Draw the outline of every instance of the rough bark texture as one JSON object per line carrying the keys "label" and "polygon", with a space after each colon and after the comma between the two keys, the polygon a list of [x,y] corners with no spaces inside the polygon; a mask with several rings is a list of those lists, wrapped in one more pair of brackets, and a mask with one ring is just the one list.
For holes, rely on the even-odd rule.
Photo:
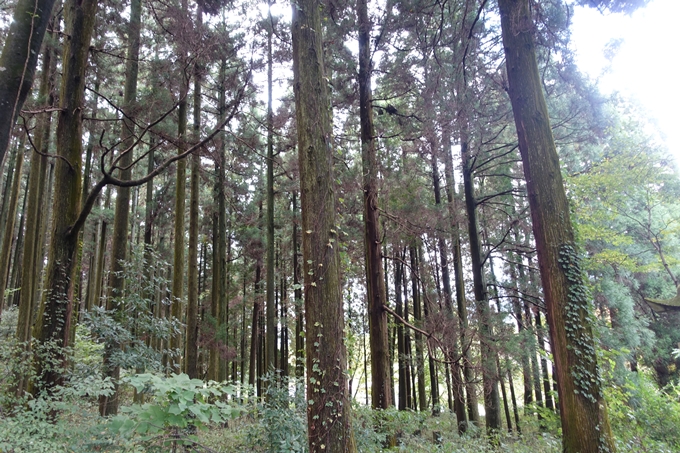
{"label": "rough bark texture", "polygon": [[389,372],[389,353],[387,340],[388,334],[387,314],[382,307],[386,304],[386,292],[384,284],[384,272],[381,259],[381,241],[379,225],[377,190],[377,166],[375,136],[373,121],[371,82],[372,67],[369,47],[371,26],[367,10],[367,0],[358,0],[357,5],[357,12],[359,32],[359,76],[360,112],[363,177],[364,207],[365,259],[369,321],[371,364],[371,395],[373,408],[386,409],[392,405]]}
{"label": "rough bark texture", "polygon": [[[122,315],[121,299],[124,294],[125,284],[124,265],[127,258],[129,213],[130,213],[130,187],[118,187],[116,199],[111,250],[111,271],[109,275],[109,293],[107,299],[107,310],[111,310],[115,319],[119,319]],[[130,19],[128,26],[128,44],[126,64],[126,74],[124,96],[124,109],[129,116],[132,112],[136,101],[138,74],[138,61],[140,41],[141,13],[141,0],[132,0]],[[122,347],[116,338],[107,338],[103,362],[103,372],[105,377],[110,377],[114,385],[114,393],[109,396],[101,396],[99,403],[100,415],[104,416],[117,414],[119,398],[118,387],[118,380],[120,376],[120,366],[112,361],[112,357]],[[133,152],[130,148],[134,140],[134,123],[126,116],[123,120],[121,143],[121,148],[130,150],[122,155],[118,164],[120,168],[119,177],[123,180],[131,180],[132,172],[130,166],[133,161]]]}
{"label": "rough bark texture", "polygon": [[12,246],[16,221],[19,195],[21,187],[22,175],[25,151],[24,141],[22,139],[17,154],[11,190],[9,196],[9,200],[5,200],[6,204],[8,201],[7,219],[0,249],[0,316],[3,308],[5,299],[4,295],[9,283]]}
{"label": "rough bark texture", "polygon": [[[452,405],[457,418],[457,424],[459,433],[465,432],[467,424],[466,408],[465,403],[463,384],[459,363],[457,360],[451,368],[453,369],[453,382],[446,386],[453,389],[453,398]],[[438,233],[437,241],[440,259],[442,274],[441,278],[446,312],[447,316],[453,317],[453,308],[452,293],[448,260],[448,252],[446,242],[442,234]],[[435,205],[441,206],[441,180],[438,168],[437,150],[433,148],[431,161],[433,184],[433,190],[435,198]],[[447,356],[454,359],[459,353],[458,339],[454,335],[453,346],[453,350],[447,351]],[[443,152],[450,155],[450,135],[445,131],[443,135]],[[446,190],[449,205],[452,203],[452,194],[450,189],[447,185]]]}
{"label": "rough bark texture", "polygon": [[[53,216],[51,240],[42,313],[42,323],[36,336],[41,343],[53,342],[56,346],[54,358],[58,364],[64,360],[62,347],[67,346],[70,326],[72,305],[71,282],[74,276],[78,231],[71,228],[80,212],[82,151],[82,108],[84,104],[84,87],[88,53],[96,16],[97,0],[68,1],[65,8],[66,32],[70,37],[64,49],[60,98],[60,108],[57,132],[57,153],[60,157],[56,162],[52,212],[59,214]],[[37,389],[49,392],[64,379],[61,370],[45,361],[38,364],[41,381]]]}
{"label": "rough bark texture", "polygon": [[615,452],[596,362],[595,345],[592,333],[591,307],[583,283],[561,172],[537,65],[533,37],[534,26],[531,17],[528,0],[499,0],[499,4],[510,94],[528,191],[534,233],[557,374],[559,405],[563,434],[563,452],[568,453]]}
{"label": "rough bark texture", "polygon": [[496,357],[497,353],[493,345],[494,340],[491,322],[491,316],[483,266],[481,244],[477,219],[477,204],[474,193],[472,162],[466,138],[462,132],[461,137],[461,154],[463,162],[463,173],[466,209],[468,217],[468,228],[473,279],[473,286],[477,310],[479,317],[479,326],[480,344],[482,356],[482,371],[484,391],[484,403],[486,415],[486,422],[487,434],[501,429],[500,397],[498,391],[498,383],[499,377],[497,371]]}
{"label": "rough bark texture", "polygon": [[15,120],[22,107],[31,87],[41,46],[51,15],[55,0],[19,0],[15,8],[8,36],[4,44],[0,60],[0,168],[10,141],[11,133]]}
{"label": "rough bark texture", "polygon": [[[419,410],[423,412],[427,410],[427,403],[425,383],[424,360],[424,341],[421,332],[415,332],[416,356],[416,373],[418,378],[417,391],[417,398],[419,405]],[[411,284],[413,297],[414,315],[414,320],[418,326],[422,325],[423,318],[422,305],[418,280],[417,251],[416,246],[413,244],[409,246],[409,251],[411,275]]]}
{"label": "rough bark texture", "polygon": [[[17,340],[23,342],[28,342],[31,337],[31,329],[33,321],[33,314],[36,302],[39,276],[35,271],[39,253],[42,249],[38,241],[41,224],[44,219],[41,212],[40,187],[40,182],[45,179],[45,171],[47,167],[47,158],[36,153],[31,158],[31,162],[27,192],[26,223],[25,243],[22,270],[22,287],[20,297],[18,322],[17,327]],[[39,100],[50,106],[54,104],[54,96],[50,94],[50,73],[53,68],[53,55],[54,51],[50,46],[46,46],[43,55],[43,60],[39,94]],[[40,119],[34,142],[37,149],[44,153],[48,150],[51,120],[51,115],[46,115]]]}
{"label": "rough bark texture", "polygon": [[271,14],[271,4],[270,2],[267,48],[268,99],[267,110],[267,223],[266,290],[266,372],[273,371],[276,367],[277,322],[276,315],[275,290],[275,262],[274,196],[274,163],[273,140],[273,110],[272,105],[273,67],[272,48],[273,22]]}
{"label": "rough bark texture", "polygon": [[296,324],[295,333],[295,376],[298,378],[303,378],[305,369],[305,350],[303,297],[300,278],[299,247],[299,223],[296,192],[294,190],[292,196],[293,226],[292,237],[293,247],[293,276]]}
{"label": "rough bark texture", "polygon": [[[196,151],[191,157],[191,163],[189,221],[188,265],[186,333],[184,372],[192,378],[199,378],[198,355],[198,333],[197,329],[199,304],[198,271],[199,201],[200,155]],[[198,141],[200,136],[201,116],[201,91],[200,68],[197,62],[194,68],[194,83],[193,140]],[[202,26],[202,12],[199,4],[197,8],[197,15],[196,26],[200,30]]]}
{"label": "rough bark texture", "polygon": [[[171,314],[173,318],[181,321],[183,316],[184,276],[184,248],[186,193],[186,159],[181,159],[177,162],[176,173],[175,212],[174,233],[174,246],[173,261]],[[186,138],[187,118],[187,103],[186,98],[188,90],[188,82],[186,78],[181,81],[180,94],[180,101],[178,109],[178,136],[180,144],[177,153],[182,154],[185,150],[186,146],[184,142]],[[169,364],[171,372],[180,372],[181,352],[182,344],[180,331],[172,334],[169,344],[172,354]]]}
{"label": "rough bark texture", "polygon": [[320,15],[321,3],[317,0],[297,0],[292,2],[293,14],[292,21],[294,85],[298,139],[302,218],[302,238],[306,335],[308,441],[311,453],[343,453],[356,451],[350,424],[350,404],[348,394],[346,371],[346,352],[344,342],[344,319],[342,293],[340,282],[334,188],[330,101],[324,72],[321,19]]}

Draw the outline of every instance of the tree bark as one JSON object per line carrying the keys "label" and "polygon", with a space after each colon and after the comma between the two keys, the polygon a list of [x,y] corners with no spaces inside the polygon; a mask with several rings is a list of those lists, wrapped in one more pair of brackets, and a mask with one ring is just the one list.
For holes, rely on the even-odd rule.
{"label": "tree bark", "polygon": [[[82,113],[84,102],[84,88],[87,59],[96,16],[97,0],[70,0],[65,7],[66,33],[70,38],[64,48],[59,118],[57,129],[57,155],[61,157],[55,162],[54,198],[52,208],[53,216],[51,232],[52,232],[42,312],[42,322],[36,336],[41,344],[52,342],[56,345],[52,363],[64,363],[64,349],[67,345],[71,321],[72,299],[71,283],[74,276],[78,231],[71,227],[79,215],[82,178],[81,170],[82,160]],[[41,381],[37,389],[49,394],[55,387],[63,382],[63,374],[59,368],[49,364],[42,357],[38,364],[38,375]]]}
{"label": "tree bark", "polygon": [[350,404],[347,386],[343,299],[340,280],[335,202],[330,98],[324,73],[322,27],[320,13],[321,5],[318,0],[297,0],[292,2],[293,11],[292,22],[294,86],[298,140],[302,218],[302,238],[306,335],[308,437],[310,453],[354,453],[356,449],[349,418]]}
{"label": "tree bark", "polygon": [[[358,0],[357,5],[357,14],[359,34],[359,72],[358,77],[359,89],[363,179],[364,215],[365,269],[366,273],[371,363],[371,388],[372,408],[377,409],[386,409],[392,405],[389,372],[389,359],[387,314],[383,308],[386,304],[386,292],[384,284],[384,272],[381,259],[381,239],[379,225],[377,185],[377,163],[372,104],[371,82],[372,66],[370,52],[370,34],[372,26],[368,16],[367,0]],[[395,289],[399,292],[400,282],[395,282]],[[402,383],[400,374],[400,399]]]}
{"label": "tree bark", "polygon": [[466,209],[468,217],[468,229],[472,267],[473,285],[479,321],[480,344],[482,355],[482,372],[484,391],[484,401],[487,433],[491,434],[501,429],[500,400],[498,389],[498,382],[499,378],[497,370],[492,324],[488,296],[484,274],[481,245],[477,217],[477,204],[474,193],[473,178],[473,165],[466,134],[467,128],[465,124],[467,120],[463,118],[461,122],[461,154],[463,162],[463,173]]}
{"label": "tree bark", "polygon": [[18,149],[17,154],[12,184],[7,212],[7,219],[0,249],[0,316],[2,315],[3,307],[5,303],[5,291],[7,288],[10,277],[10,270],[12,246],[14,235],[16,217],[21,186],[22,175],[25,151],[24,148],[24,140],[22,139]]}
{"label": "tree bark", "polygon": [[[45,219],[42,215],[40,195],[40,182],[45,180],[45,171],[47,167],[47,157],[35,153],[31,158],[31,162],[27,192],[28,202],[27,202],[25,243],[22,270],[22,288],[20,296],[18,321],[17,326],[17,340],[21,342],[29,342],[31,338],[31,330],[33,322],[33,315],[37,299],[37,291],[40,275],[36,272],[38,257],[42,249],[39,243],[41,224]],[[39,100],[49,106],[54,105],[54,98],[51,88],[51,72],[56,66],[56,62],[53,57],[54,49],[50,46],[46,46],[43,52],[43,71],[41,75],[39,94]],[[51,114],[47,114],[39,120],[34,143],[37,149],[45,155],[48,149],[51,124]]]}
{"label": "tree bark", "polygon": [[[189,222],[188,275],[186,327],[186,335],[184,371],[190,378],[199,378],[198,359],[198,312],[199,308],[198,267],[199,205],[199,180],[201,168],[199,152],[194,152],[191,156],[191,162]],[[194,84],[193,139],[196,141],[200,140],[201,113],[201,86],[200,67],[198,61],[194,66]],[[196,26],[200,33],[202,28],[202,11],[199,3],[197,7]]]}
{"label": "tree bark", "polygon": [[[109,291],[106,308],[113,313],[114,319],[119,320],[123,317],[122,297],[124,296],[125,283],[124,266],[127,258],[128,238],[128,230],[130,207],[130,187],[118,187],[116,199],[112,239],[111,258],[111,270],[109,276]],[[140,42],[141,16],[141,0],[132,0],[131,5],[130,19],[128,25],[128,45],[126,63],[126,76],[124,94],[124,110],[127,115],[132,115],[136,102],[138,75],[138,62]],[[103,373],[105,377],[110,377],[114,386],[114,393],[109,396],[100,396],[99,407],[101,416],[116,415],[118,410],[119,396],[118,381],[120,377],[120,365],[112,360],[115,354],[122,347],[117,338],[113,337],[106,339],[103,361]],[[129,149],[133,143],[135,130],[134,124],[128,117],[124,115],[121,136],[122,149]],[[118,165],[120,169],[119,178],[123,180],[130,180],[132,176],[132,171],[130,167],[133,161],[133,151],[131,149],[122,156]]]}
{"label": "tree bark", "polygon": [[563,184],[558,157],[552,133],[538,69],[533,38],[534,25],[531,16],[528,0],[499,0],[499,5],[510,95],[524,168],[538,258],[557,373],[559,404],[563,434],[563,452],[568,453],[615,452],[597,365],[591,308],[583,281],[571,223],[568,202]]}
{"label": "tree bark", "polygon": [[302,287],[300,279],[299,246],[299,236],[297,198],[295,189],[292,194],[293,228],[292,234],[293,252],[293,272],[294,296],[296,323],[295,336],[295,376],[300,379],[304,377],[305,365],[305,350],[303,296]]}
{"label": "tree bark", "polygon": [[51,15],[55,0],[19,0],[15,8],[12,22],[0,58],[0,70],[2,74],[0,78],[0,169],[9,145],[13,127],[27,97],[33,82],[36,66],[42,43]]}
{"label": "tree bark", "polygon": [[275,296],[275,237],[274,214],[274,163],[273,140],[273,108],[272,104],[273,72],[272,42],[273,32],[273,19],[271,13],[272,1],[268,0],[268,18],[269,22],[267,32],[267,68],[268,86],[267,123],[267,215],[266,221],[267,225],[266,290],[266,371],[274,371],[276,367],[277,322]]}
{"label": "tree bark", "polygon": [[[415,332],[416,356],[416,372],[418,379],[418,383],[417,387],[418,395],[419,411],[427,411],[427,403],[425,383],[424,362],[424,344],[421,332]],[[414,314],[414,318],[418,326],[422,325],[423,318],[422,305],[420,294],[418,278],[418,268],[417,251],[416,246],[413,244],[409,246],[409,251],[411,274],[411,282],[413,298]]]}
{"label": "tree bark", "polygon": [[[182,321],[183,316],[184,280],[184,270],[185,266],[184,259],[185,214],[186,200],[186,159],[180,159],[176,164],[176,176],[174,238],[171,314],[176,320]],[[186,149],[187,109],[187,97],[189,80],[183,75],[180,85],[178,113],[178,140],[179,144],[177,153],[182,154]],[[171,351],[169,366],[170,371],[177,373],[181,370],[182,342],[182,336],[180,331],[171,335],[169,344]],[[182,0],[182,10],[187,11],[187,0]],[[181,61],[186,61],[186,52],[182,50]]]}

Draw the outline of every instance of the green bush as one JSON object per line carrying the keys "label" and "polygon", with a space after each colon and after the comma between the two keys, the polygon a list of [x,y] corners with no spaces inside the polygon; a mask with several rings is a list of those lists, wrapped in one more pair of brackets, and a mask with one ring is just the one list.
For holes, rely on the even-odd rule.
{"label": "green bush", "polygon": [[191,379],[185,374],[174,374],[168,377],[159,376],[152,374],[141,374],[123,378],[123,382],[132,385],[139,394],[151,396],[151,402],[121,407],[122,414],[113,418],[109,427],[111,431],[129,442],[144,447],[145,451],[166,451],[170,448],[174,450],[179,444],[188,447],[199,444],[195,434],[196,430],[213,425],[219,425],[240,413],[241,409],[224,401],[229,396],[234,394],[233,387],[213,381],[204,382],[198,379]]}
{"label": "green bush", "polygon": [[306,408],[306,402],[303,384],[293,378],[277,378],[270,374],[265,379],[266,389],[264,402],[253,407],[252,414],[258,421],[251,426],[248,435],[248,442],[255,446],[261,447],[265,451],[271,453],[304,453],[308,451]]}
{"label": "green bush", "polygon": [[680,451],[680,389],[672,384],[663,390],[659,390],[650,376],[642,372],[630,374],[623,384],[613,384],[605,389],[610,419],[617,443],[620,452],[629,452],[652,451],[660,453]]}

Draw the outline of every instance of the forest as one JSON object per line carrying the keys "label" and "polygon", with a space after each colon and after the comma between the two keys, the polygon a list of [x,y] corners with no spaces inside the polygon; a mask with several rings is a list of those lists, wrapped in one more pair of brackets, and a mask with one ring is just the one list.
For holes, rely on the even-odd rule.
{"label": "forest", "polygon": [[642,107],[622,96],[605,94],[577,68],[569,34],[574,8],[585,6],[606,13],[633,13],[648,0],[143,0],[2,0],[0,22],[0,452],[394,452],[669,453],[680,451],[680,188],[676,160]]}

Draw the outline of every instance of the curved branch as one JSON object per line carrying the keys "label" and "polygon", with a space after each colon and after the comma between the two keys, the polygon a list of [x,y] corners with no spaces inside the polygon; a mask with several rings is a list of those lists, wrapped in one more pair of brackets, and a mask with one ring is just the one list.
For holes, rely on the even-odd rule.
{"label": "curved branch", "polygon": [[[244,84],[231,104],[232,109],[229,115],[221,122],[216,127],[207,137],[189,148],[184,152],[167,159],[152,171],[145,176],[135,180],[121,180],[111,175],[112,170],[107,172],[104,167],[104,157],[109,152],[102,153],[101,164],[103,175],[102,179],[97,183],[88,196],[77,219],[67,231],[68,235],[77,234],[84,224],[101,190],[107,185],[111,185],[119,187],[132,187],[141,185],[147,183],[173,163],[186,157],[202,147],[209,141],[213,139],[234,117],[243,98],[250,79],[250,73],[249,73]],[[154,123],[155,125],[171,112],[166,112],[165,116],[152,124],[146,127],[144,132],[138,138],[133,145],[122,153],[130,152],[148,130]]]}

